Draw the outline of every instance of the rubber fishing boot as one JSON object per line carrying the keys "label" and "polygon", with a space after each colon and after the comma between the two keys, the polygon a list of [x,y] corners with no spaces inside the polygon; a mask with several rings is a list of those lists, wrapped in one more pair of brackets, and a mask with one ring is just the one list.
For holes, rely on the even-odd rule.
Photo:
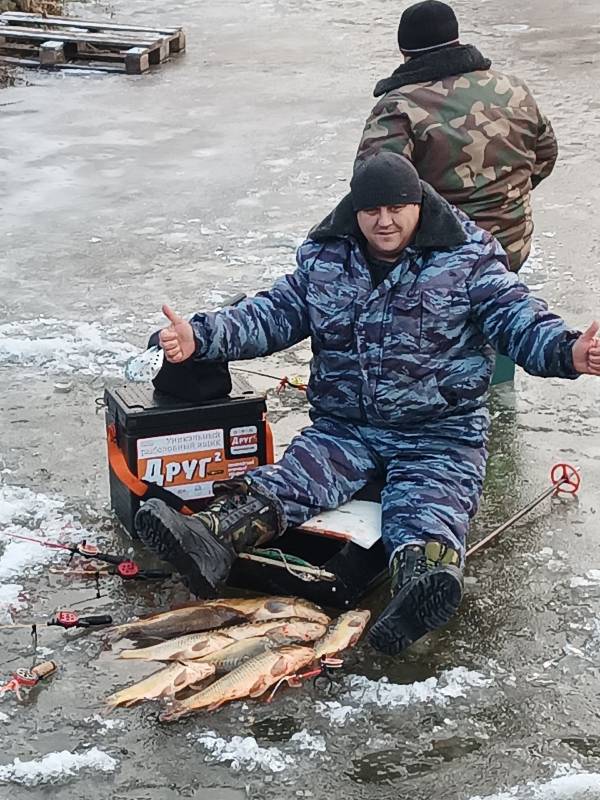
{"label": "rubber fishing boot", "polygon": [[138,511],[135,518],[135,528],[141,540],[162,559],[172,564],[185,579],[191,592],[199,597],[211,597],[226,580],[237,555],[245,549],[268,541],[280,533],[278,514],[273,502],[256,490],[248,480],[241,479],[213,483],[215,498],[205,510],[192,516],[187,516],[174,511],[162,500],[151,498]]}
{"label": "rubber fishing boot", "polygon": [[463,591],[463,580],[459,554],[455,550],[436,540],[431,540],[425,545],[408,545],[394,555],[391,562],[392,584],[392,599],[369,632],[369,641],[377,649],[390,655],[396,655],[429,632],[446,624],[456,612],[461,602]]}

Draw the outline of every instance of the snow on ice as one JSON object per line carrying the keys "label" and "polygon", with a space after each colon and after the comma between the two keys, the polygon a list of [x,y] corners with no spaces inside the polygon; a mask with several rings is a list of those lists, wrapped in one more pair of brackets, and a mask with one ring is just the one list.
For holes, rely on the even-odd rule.
{"label": "snow on ice", "polygon": [[40,759],[25,761],[15,758],[11,764],[0,766],[0,782],[20,784],[27,786],[36,786],[41,784],[56,783],[74,775],[82,770],[91,770],[105,772],[113,772],[116,768],[118,762],[106,753],[95,747],[83,753],[73,753],[69,751],[63,751],[50,753]]}
{"label": "snow on ice", "polygon": [[228,740],[221,738],[213,731],[209,731],[198,736],[192,736],[210,755],[214,761],[229,763],[232,769],[239,771],[243,769],[250,771],[257,769],[272,773],[282,772],[286,767],[294,765],[294,759],[276,747],[260,747],[253,736],[234,736]]}
{"label": "snow on ice", "polygon": [[357,713],[360,707],[367,705],[376,705],[389,709],[419,703],[428,702],[443,706],[451,699],[465,696],[468,689],[489,687],[493,682],[480,673],[461,666],[441,673],[440,678],[432,677],[427,680],[404,685],[391,683],[385,676],[376,682],[363,676],[355,675],[348,676],[345,680],[346,691],[341,698],[342,702],[336,701],[317,702],[316,709],[319,713],[327,717],[332,724],[343,725]]}
{"label": "snow on ice", "polygon": [[97,323],[81,323],[48,318],[40,318],[31,320],[0,324],[0,366],[11,364],[55,374],[78,373],[86,375],[122,376],[123,367],[128,358],[139,353],[139,349],[123,339],[123,332],[113,328],[103,330]]}
{"label": "snow on ice", "polygon": [[[279,773],[296,764],[294,757],[280,748],[272,746],[266,747],[261,747],[253,736],[234,736],[230,739],[220,738],[215,731],[208,731],[199,735],[189,734],[188,737],[199,743],[210,754],[209,758],[213,761],[228,763],[235,771],[245,770],[250,771],[261,770],[265,772]],[[322,736],[313,734],[304,729],[292,735],[285,747],[298,751],[303,751],[311,757],[327,752],[325,740]]]}
{"label": "snow on ice", "polygon": [[58,551],[41,546],[34,542],[14,540],[1,536],[3,532],[36,537],[42,540],[80,540],[86,536],[86,532],[78,526],[71,514],[64,513],[64,501],[59,498],[52,498],[25,488],[0,483],[0,543],[4,546],[0,555],[0,623],[12,622],[11,610],[18,610],[24,606],[22,577],[39,571],[42,566],[55,558]]}
{"label": "snow on ice", "polygon": [[483,797],[479,795],[470,800],[593,800],[600,795],[600,773],[576,773],[570,772],[566,774],[559,774],[548,782],[540,782],[532,781],[520,786],[516,786],[500,793]]}

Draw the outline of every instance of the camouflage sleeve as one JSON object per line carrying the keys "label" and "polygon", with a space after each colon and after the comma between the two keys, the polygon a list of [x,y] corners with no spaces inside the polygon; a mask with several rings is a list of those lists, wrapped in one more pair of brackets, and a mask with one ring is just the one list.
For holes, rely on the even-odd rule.
{"label": "camouflage sleeve", "polygon": [[520,282],[516,274],[508,271],[498,256],[497,243],[493,242],[485,246],[485,251],[475,267],[469,283],[473,319],[490,343],[502,354],[507,355],[530,374],[543,377],[577,378],[579,373],[573,367],[572,346],[581,333],[569,328],[560,317],[550,312],[544,301],[531,295],[528,288]]}
{"label": "camouflage sleeve", "polygon": [[531,178],[533,188],[535,188],[540,182],[551,174],[555,165],[558,155],[558,143],[551,124],[549,120],[538,110],[538,136],[535,155],[536,159]]}
{"label": "camouflage sleeve", "polygon": [[382,150],[392,151],[411,159],[414,147],[411,122],[407,113],[403,111],[398,102],[383,98],[374,108],[366,122],[357,153],[357,160],[362,160]]}
{"label": "camouflage sleeve", "polygon": [[247,359],[263,356],[286,349],[310,335],[306,297],[307,272],[298,254],[298,267],[295,272],[278,279],[271,289],[246,300],[233,307],[228,307],[215,312],[197,314],[190,320],[197,341],[196,358],[214,361],[225,361]]}

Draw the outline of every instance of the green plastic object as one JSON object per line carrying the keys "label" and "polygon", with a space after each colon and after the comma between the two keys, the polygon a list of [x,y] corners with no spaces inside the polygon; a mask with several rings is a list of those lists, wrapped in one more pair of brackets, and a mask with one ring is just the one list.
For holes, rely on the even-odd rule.
{"label": "green plastic object", "polygon": [[508,357],[501,355],[497,355],[496,358],[495,370],[492,379],[491,386],[514,381],[515,373],[515,363]]}
{"label": "green plastic object", "polygon": [[313,567],[314,565],[307,561],[299,557],[288,554],[282,554],[282,551],[276,548],[268,548],[264,549],[258,548],[253,548],[251,552],[262,557],[281,562],[286,562],[293,565],[302,566]]}

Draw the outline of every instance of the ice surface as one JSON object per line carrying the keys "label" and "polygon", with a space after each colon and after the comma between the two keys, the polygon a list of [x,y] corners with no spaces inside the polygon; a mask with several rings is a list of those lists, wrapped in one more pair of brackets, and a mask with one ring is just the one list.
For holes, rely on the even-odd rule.
{"label": "ice surface", "polygon": [[0,782],[21,784],[27,786],[34,786],[43,784],[60,782],[66,778],[74,775],[81,770],[94,770],[104,772],[113,772],[117,766],[117,760],[95,747],[83,753],[73,753],[69,751],[51,752],[39,760],[21,761],[18,757],[10,764],[0,767]]}
{"label": "ice surface", "polygon": [[96,323],[83,323],[47,318],[40,318],[31,320],[0,324],[0,366],[10,364],[34,369],[51,374],[78,373],[89,375],[122,375],[123,366],[130,357],[139,353],[139,349],[122,339],[122,332],[114,329],[104,330]]}
{"label": "ice surface", "polygon": [[355,716],[359,713],[359,709],[353,706],[348,705],[344,705],[336,701],[316,701],[315,706],[316,712],[328,719],[331,724],[336,725],[344,725]]}
{"label": "ice surface", "polygon": [[388,708],[410,705],[416,703],[432,702],[441,705],[446,704],[450,698],[465,697],[467,688],[481,688],[490,686],[492,681],[480,673],[461,666],[441,673],[440,678],[432,677],[424,681],[403,685],[390,683],[386,677],[375,682],[363,676],[348,676],[346,683],[348,689],[346,698],[365,704],[374,704]]}
{"label": "ice surface", "polygon": [[[244,770],[249,771],[261,770],[268,773],[277,773],[296,765],[296,759],[280,747],[271,746],[267,747],[261,747],[253,736],[234,736],[230,739],[220,738],[215,731],[207,731],[199,735],[190,733],[187,737],[199,743],[210,755],[210,760],[229,764],[236,771]],[[326,753],[326,743],[323,736],[311,733],[304,729],[292,735],[289,741],[285,744],[285,748],[295,752],[302,751],[312,757],[320,753]]]}
{"label": "ice surface", "polygon": [[322,736],[309,733],[306,729],[304,729],[292,735],[290,742],[301,750],[309,751],[313,754],[326,751],[326,745],[325,740]]}
{"label": "ice surface", "polygon": [[390,683],[386,676],[377,681],[371,680],[364,676],[354,675],[347,676],[344,681],[346,691],[340,697],[340,701],[316,701],[315,710],[333,725],[342,726],[359,714],[365,705],[375,705],[389,709],[427,702],[445,706],[452,698],[465,697],[468,689],[489,687],[493,682],[480,673],[461,666],[441,673],[439,678],[433,677],[426,680],[403,685]]}
{"label": "ice surface", "polygon": [[260,747],[253,736],[234,736],[229,740],[221,738],[213,731],[208,731],[198,736],[190,735],[209,753],[214,761],[230,763],[231,768],[237,771],[244,769],[248,771],[259,770],[276,773],[281,772],[295,763],[293,758],[285,754],[277,747]]}
{"label": "ice surface", "polygon": [[64,500],[47,496],[22,487],[6,485],[0,482],[0,546],[4,546],[0,556],[0,622],[12,622],[11,609],[17,610],[26,604],[21,596],[24,586],[18,581],[21,576],[35,572],[52,560],[63,551],[44,547],[34,542],[12,540],[2,533],[12,533],[47,540],[76,541],[89,536],[76,522],[72,515],[64,513]]}
{"label": "ice surface", "polygon": [[576,774],[572,773],[558,776],[547,782],[529,782],[521,786],[516,786],[498,794],[472,797],[471,800],[522,800],[596,800],[600,792],[600,773],[584,773]]}
{"label": "ice surface", "polygon": [[586,587],[600,584],[600,570],[593,569],[586,572],[584,576],[577,576],[572,578],[570,582],[570,588]]}

